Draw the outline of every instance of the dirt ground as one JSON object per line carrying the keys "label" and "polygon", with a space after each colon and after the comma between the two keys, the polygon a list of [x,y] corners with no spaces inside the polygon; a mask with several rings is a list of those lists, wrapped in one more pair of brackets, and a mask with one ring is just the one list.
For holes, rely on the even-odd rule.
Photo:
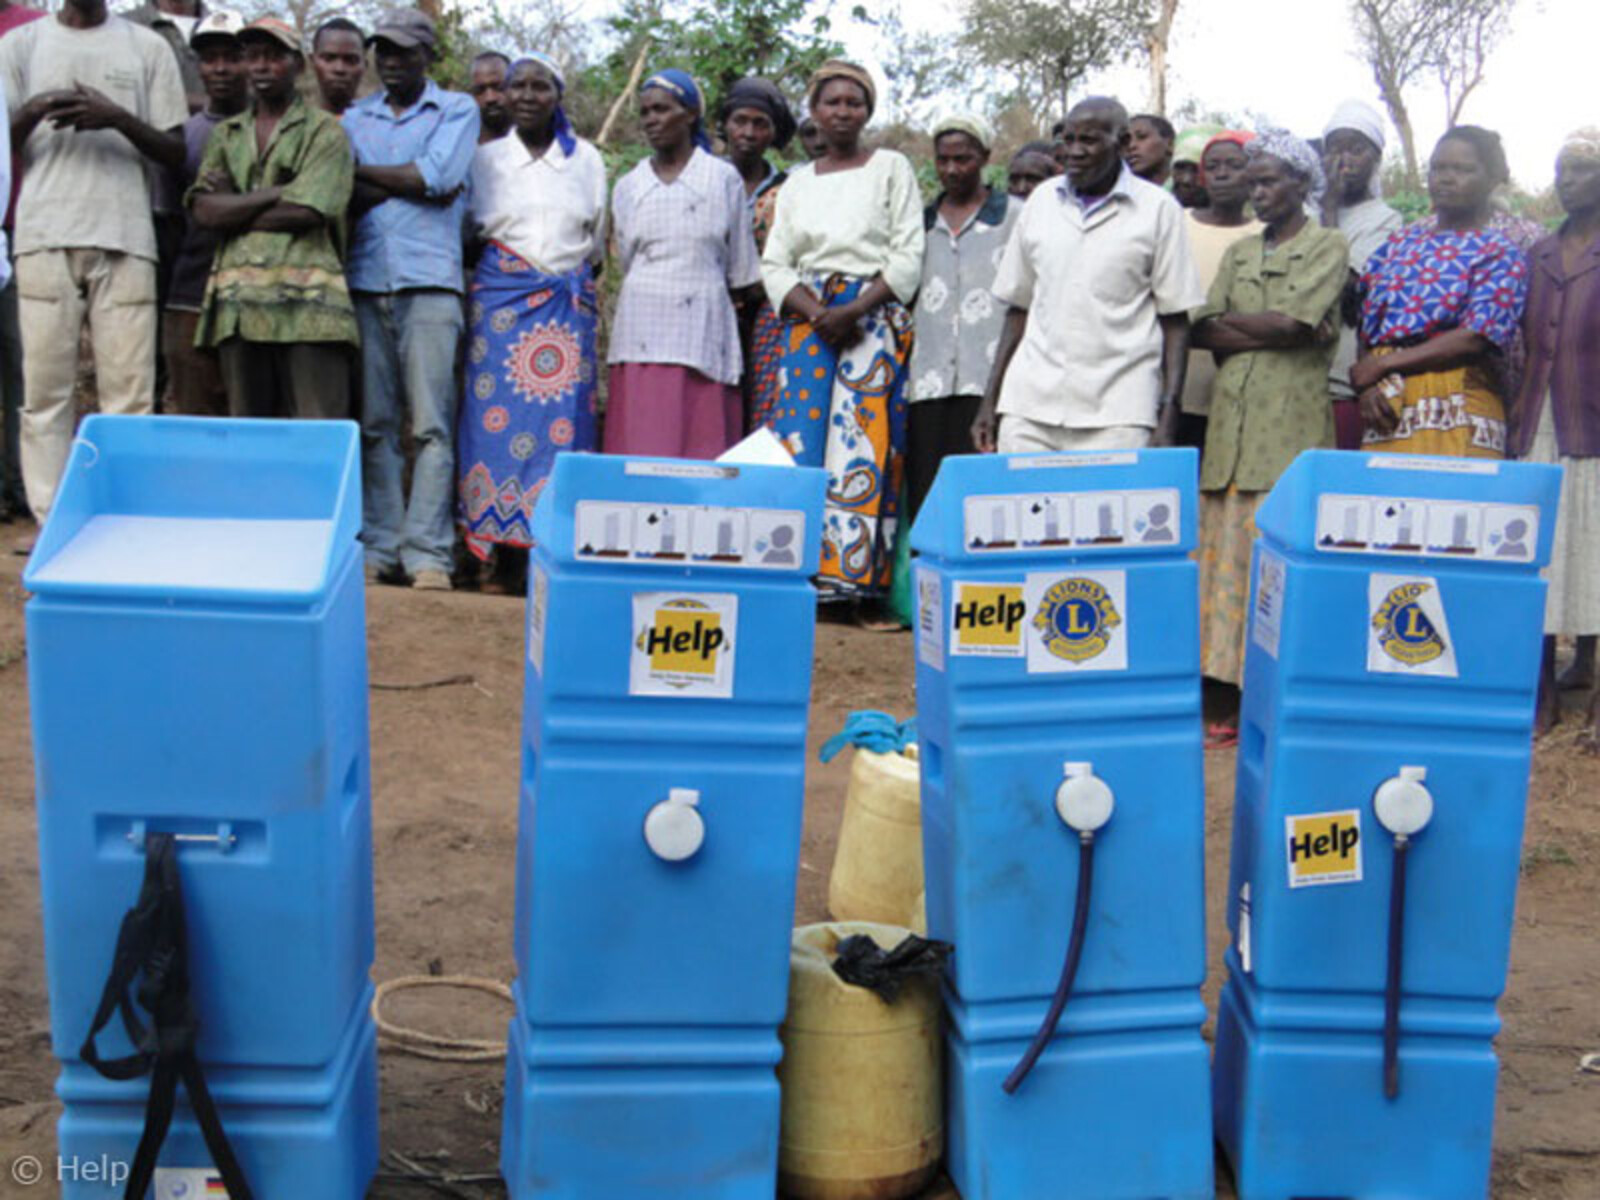
{"label": "dirt ground", "polygon": [[[379,588],[368,593],[377,903],[377,979],[426,972],[509,978],[512,910],[523,627],[519,599]],[[1600,1195],[1600,1075],[1579,1072],[1580,1056],[1600,1049],[1600,761],[1579,753],[1571,723],[1540,745],[1532,793],[1510,984],[1501,1007],[1505,1020],[1493,1195],[1541,1200],[1593,1200]],[[36,836],[18,557],[0,560],[0,1197],[42,1194],[13,1184],[8,1167],[21,1154],[51,1160],[56,1114],[42,960]],[[473,1177],[448,1191],[406,1180],[391,1158],[369,1196],[386,1200],[442,1194],[468,1198],[504,1195],[494,1178],[500,1122],[501,1064],[448,1065],[385,1052],[382,1059],[382,1146],[423,1168]],[[906,716],[913,710],[911,639],[826,624],[819,626],[812,724],[813,750],[855,709],[882,708]],[[825,766],[812,759],[798,900],[799,921],[825,919],[826,884],[842,809],[849,755]],[[503,1037],[506,1011],[492,996],[436,992],[398,997],[390,1015],[408,1024],[486,1038]],[[1224,878],[1233,784],[1231,753],[1208,754],[1207,872],[1212,881]],[[1212,974],[1205,993],[1213,1006],[1221,974],[1222,888],[1209,888]],[[390,689],[462,675],[472,682],[419,689]],[[1219,1196],[1232,1197],[1225,1170],[1219,1169]]]}

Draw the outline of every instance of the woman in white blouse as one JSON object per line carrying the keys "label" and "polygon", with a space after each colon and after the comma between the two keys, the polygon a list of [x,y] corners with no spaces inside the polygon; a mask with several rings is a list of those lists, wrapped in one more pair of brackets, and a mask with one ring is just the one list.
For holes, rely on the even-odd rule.
{"label": "woman in white blouse", "polygon": [[479,146],[471,170],[472,219],[485,246],[470,289],[470,336],[458,434],[458,517],[468,547],[481,559],[488,559],[496,546],[528,547],[533,509],[559,451],[594,449],[597,311],[594,277],[604,253],[606,188],[604,163],[595,147],[574,135],[561,105],[564,81],[554,61],[538,54],[514,63],[506,82],[513,127],[509,136]]}
{"label": "woman in white blouse", "polygon": [[698,86],[686,72],[670,68],[647,77],[639,92],[641,125],[653,152],[618,182],[612,200],[614,243],[624,272],[609,340],[609,383],[604,436],[605,452],[710,459],[725,451],[742,435],[741,351],[737,317],[731,293],[752,290],[761,282],[760,268],[741,177],[730,164],[711,155],[703,123],[704,104]]}
{"label": "woman in white blouse", "polygon": [[825,142],[822,156],[795,169],[778,197],[773,225],[761,258],[768,298],[790,324],[780,395],[767,420],[801,464],[825,466],[829,479],[820,580],[824,597],[865,600],[882,595],[890,583],[906,418],[904,384],[913,343],[909,306],[919,285],[924,246],[923,206],[917,180],[908,159],[894,150],[863,148],[860,137],[877,98],[871,76],[853,64],[831,60],[811,78],[807,103]]}

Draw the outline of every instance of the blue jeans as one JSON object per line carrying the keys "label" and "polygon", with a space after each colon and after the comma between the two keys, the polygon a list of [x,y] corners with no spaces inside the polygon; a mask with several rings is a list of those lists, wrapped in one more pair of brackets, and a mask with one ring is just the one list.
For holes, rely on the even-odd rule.
{"label": "blue jeans", "polygon": [[[425,569],[451,570],[453,563],[454,428],[456,411],[455,362],[464,323],[461,296],[445,290],[413,290],[393,293],[355,293],[353,297],[362,343],[363,374],[362,425],[364,494],[363,539],[368,563],[387,570],[399,565],[410,575]],[[415,454],[409,500],[404,495],[400,424],[408,407]]]}

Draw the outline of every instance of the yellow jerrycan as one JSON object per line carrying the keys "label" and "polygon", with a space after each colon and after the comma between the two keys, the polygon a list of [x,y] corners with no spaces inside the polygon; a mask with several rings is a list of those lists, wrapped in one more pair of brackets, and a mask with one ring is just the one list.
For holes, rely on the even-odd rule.
{"label": "yellow jerrycan", "polygon": [[794,1200],[898,1200],[919,1195],[937,1176],[944,1146],[941,1002],[937,975],[906,978],[892,1004],[868,988],[844,982],[832,969],[840,941],[855,934],[866,934],[885,952],[899,945],[909,932],[903,928],[863,922],[837,922],[801,926],[793,932],[788,1015],[779,1032],[786,1051],[778,1072],[782,1088],[782,1119],[779,1155],[779,1191]]}
{"label": "yellow jerrycan", "polygon": [[[829,886],[829,912],[836,920],[880,922],[926,932],[925,917],[917,918],[918,901],[923,889],[920,782],[917,746],[909,722],[896,726],[885,714],[853,713],[840,737],[854,742],[856,748]],[[896,731],[885,733],[880,716]]]}

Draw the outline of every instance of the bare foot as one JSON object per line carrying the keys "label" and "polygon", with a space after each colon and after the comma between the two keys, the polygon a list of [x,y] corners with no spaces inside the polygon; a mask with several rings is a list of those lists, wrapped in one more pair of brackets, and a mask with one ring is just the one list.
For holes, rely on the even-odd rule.
{"label": "bare foot", "polygon": [[1557,687],[1561,690],[1578,690],[1587,691],[1594,686],[1593,664],[1577,659],[1556,679]]}

